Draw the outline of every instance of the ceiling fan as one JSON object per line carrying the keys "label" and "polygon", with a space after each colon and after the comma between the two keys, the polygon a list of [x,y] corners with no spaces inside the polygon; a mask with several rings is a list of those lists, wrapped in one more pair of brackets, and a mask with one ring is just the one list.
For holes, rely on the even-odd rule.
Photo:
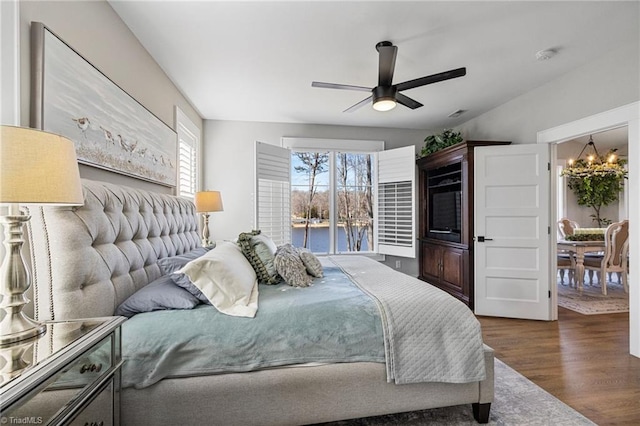
{"label": "ceiling fan", "polygon": [[399,92],[406,90],[466,75],[466,68],[460,68],[407,81],[397,84],[392,84],[397,52],[397,47],[388,41],[383,41],[376,44],[376,49],[379,53],[379,74],[378,85],[372,88],[360,86],[329,83],[313,81],[312,87],[326,88],[348,90],[371,92],[371,95],[365,99],[346,109],[344,112],[352,112],[370,102],[373,102],[373,108],[379,111],[387,111],[392,109],[399,103],[409,108],[415,109],[424,105]]}

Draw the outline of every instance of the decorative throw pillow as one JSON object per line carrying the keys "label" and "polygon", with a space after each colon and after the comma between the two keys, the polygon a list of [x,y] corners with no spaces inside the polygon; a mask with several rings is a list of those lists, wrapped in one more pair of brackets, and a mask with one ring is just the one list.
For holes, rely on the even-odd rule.
{"label": "decorative throw pillow", "polygon": [[181,268],[189,262],[203,255],[209,251],[209,248],[200,247],[188,252],[183,254],[170,257],[163,258],[158,260],[157,262],[163,275],[170,274]]}
{"label": "decorative throw pillow", "polygon": [[323,277],[323,269],[321,264],[318,258],[309,249],[305,248],[297,248],[297,250],[301,260],[305,267],[307,272],[314,277]]}
{"label": "decorative throw pillow", "polygon": [[200,303],[198,299],[188,292],[183,289],[176,286],[169,275],[165,275],[150,283],[133,294],[117,307],[115,314],[129,318],[139,313],[171,309],[191,309]]}
{"label": "decorative throw pillow", "polygon": [[308,287],[312,281],[312,277],[308,275],[305,267],[296,249],[289,244],[286,244],[281,246],[277,249],[274,261],[275,266],[278,273],[284,280],[289,285],[296,287]]}
{"label": "decorative throw pillow", "polygon": [[238,244],[242,252],[254,269],[260,283],[267,284],[275,284],[279,282],[280,278],[274,264],[275,253],[277,248],[274,242],[267,236],[262,234],[260,230],[255,230],[248,233],[241,233],[238,238]]}
{"label": "decorative throw pillow", "polygon": [[218,311],[228,315],[246,317],[254,317],[258,308],[258,284],[255,272],[236,244],[231,242],[218,243],[215,248],[201,257],[190,262],[177,272],[185,274],[189,279],[202,293]]}

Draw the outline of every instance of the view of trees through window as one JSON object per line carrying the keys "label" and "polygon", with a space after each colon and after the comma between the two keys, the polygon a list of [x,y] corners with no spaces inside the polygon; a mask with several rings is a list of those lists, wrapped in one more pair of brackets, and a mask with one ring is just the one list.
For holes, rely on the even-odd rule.
{"label": "view of trees through window", "polygon": [[[312,252],[323,253],[363,251],[372,251],[374,246],[374,227],[372,177],[372,163],[373,159],[371,154],[333,152],[292,152],[291,173],[291,202],[293,231],[292,236],[294,245],[309,248]],[[331,235],[334,235],[335,247],[331,247]],[[331,188],[331,175],[333,175],[334,189]],[[335,199],[331,202],[332,193]],[[336,212],[331,211],[332,205]],[[331,223],[334,217],[336,223]]]}

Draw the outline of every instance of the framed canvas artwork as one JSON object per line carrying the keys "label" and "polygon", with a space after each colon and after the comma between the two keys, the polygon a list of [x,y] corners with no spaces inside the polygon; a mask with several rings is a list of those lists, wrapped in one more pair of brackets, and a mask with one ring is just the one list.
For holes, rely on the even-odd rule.
{"label": "framed canvas artwork", "polygon": [[31,126],[65,136],[74,142],[79,163],[108,170],[171,187],[177,185],[177,133],[139,103],[41,23],[32,22],[31,32],[32,52],[32,83]]}

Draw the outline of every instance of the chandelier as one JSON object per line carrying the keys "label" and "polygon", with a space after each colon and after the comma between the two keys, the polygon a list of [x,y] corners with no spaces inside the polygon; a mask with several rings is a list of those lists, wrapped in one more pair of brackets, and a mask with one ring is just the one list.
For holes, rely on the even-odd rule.
{"label": "chandelier", "polygon": [[591,176],[603,176],[612,174],[625,179],[627,173],[624,167],[624,162],[619,162],[615,153],[616,149],[611,150],[605,155],[600,155],[593,140],[592,135],[590,135],[589,140],[584,146],[578,155],[576,160],[569,159],[568,166],[564,168],[561,175],[571,178],[579,178]]}
{"label": "chandelier", "polygon": [[[604,157],[599,154],[591,136],[585,145],[575,161],[569,159],[568,166],[562,170],[561,175],[567,179],[567,186],[574,192],[578,205],[592,208],[594,212],[591,216],[600,228],[612,222],[608,219],[601,217],[600,213],[601,207],[608,205],[616,201],[623,188],[625,178],[627,179],[626,160],[618,160],[615,154],[616,150],[610,150]],[[582,157],[583,153],[587,156]]]}

